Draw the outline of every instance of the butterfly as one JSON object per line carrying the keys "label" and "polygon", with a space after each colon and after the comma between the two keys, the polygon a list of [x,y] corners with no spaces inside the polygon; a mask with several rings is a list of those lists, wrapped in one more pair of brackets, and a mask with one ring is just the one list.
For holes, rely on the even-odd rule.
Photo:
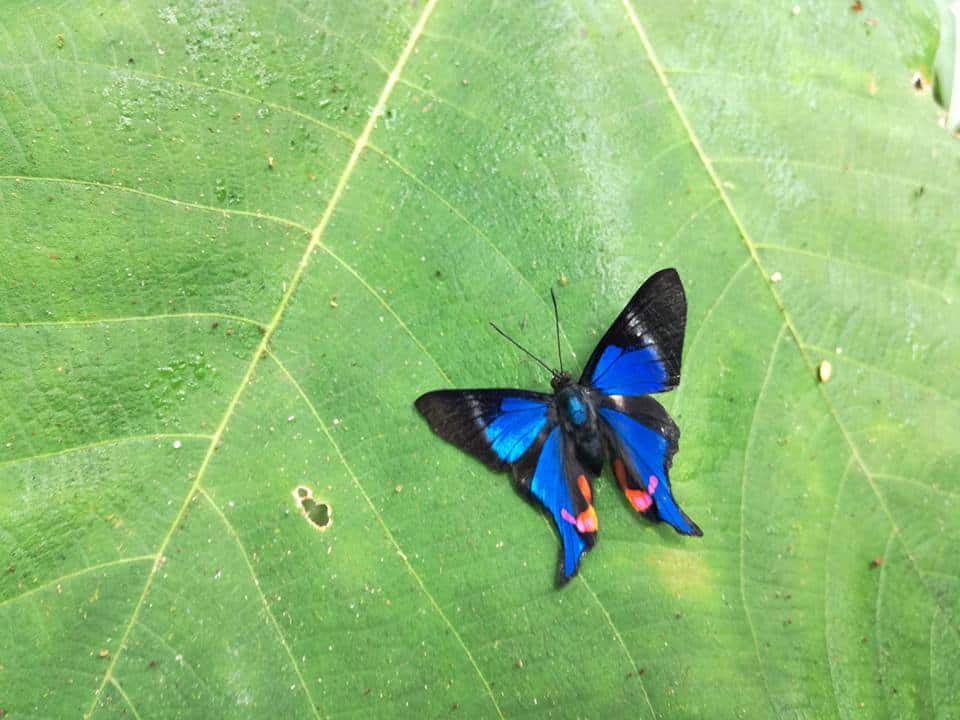
{"label": "butterfly", "polygon": [[[434,433],[498,471],[511,470],[517,490],[540,503],[554,520],[562,545],[558,582],[562,585],[577,573],[583,555],[597,540],[598,519],[593,502],[593,480],[601,473],[605,457],[609,459],[614,477],[630,505],[649,520],[666,522],[680,534],[702,536],[702,531],[679,507],[672,494],[668,472],[679,442],[680,430],[663,407],[648,395],[671,390],[680,383],[681,358],[686,320],[686,296],[676,269],[664,269],[651,276],[642,284],[595,348],[577,383],[567,371],[552,369],[494,325],[494,329],[550,371],[553,395],[517,389],[436,390],[423,395],[414,402]],[[559,351],[559,318],[553,294]]]}

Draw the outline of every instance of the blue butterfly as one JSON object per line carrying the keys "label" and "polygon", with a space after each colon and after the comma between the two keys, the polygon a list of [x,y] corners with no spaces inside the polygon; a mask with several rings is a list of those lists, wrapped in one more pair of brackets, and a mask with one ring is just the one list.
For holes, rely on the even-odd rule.
{"label": "blue butterfly", "polygon": [[497,470],[511,469],[518,491],[536,499],[552,515],[562,541],[561,585],[577,573],[581,557],[597,541],[598,521],[592,498],[592,480],[601,473],[605,454],[610,460],[616,481],[635,510],[653,521],[665,521],[681,534],[701,536],[703,531],[680,509],[671,491],[668,473],[681,433],[665,409],[648,394],[672,390],[679,384],[686,315],[686,297],[678,273],[672,268],[655,273],[641,286],[597,345],[577,383],[562,369],[552,370],[494,325],[495,329],[551,372],[553,395],[514,389],[438,390],[421,395],[414,403],[434,433]]}

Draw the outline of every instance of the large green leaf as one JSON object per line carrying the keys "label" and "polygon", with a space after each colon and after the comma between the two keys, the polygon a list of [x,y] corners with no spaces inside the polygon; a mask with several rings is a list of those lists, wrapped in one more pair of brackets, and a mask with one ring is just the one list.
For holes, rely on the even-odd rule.
{"label": "large green leaf", "polygon": [[[958,143],[938,127],[936,105],[911,87],[912,72],[929,67],[938,35],[935,6],[868,0],[860,12],[843,2],[581,3],[344,2],[207,0],[46,3],[7,1],[0,31],[0,212],[3,216],[0,459],[0,707],[11,717],[455,716],[476,717],[956,717],[959,713],[960,543],[960,412]],[[606,478],[598,486],[602,539],[568,588],[553,588],[557,543],[552,528],[499,477],[432,436],[411,406],[419,392],[442,386],[545,385],[535,366],[488,330],[492,318],[550,357],[549,287],[559,284],[565,351],[583,359],[631,292],[655,268],[679,268],[691,303],[682,388],[666,399],[684,432],[673,475],[676,494],[707,535],[697,542],[638,520]],[[311,494],[311,518],[300,512],[298,487]],[[829,384],[816,380],[822,359],[834,367]]]}

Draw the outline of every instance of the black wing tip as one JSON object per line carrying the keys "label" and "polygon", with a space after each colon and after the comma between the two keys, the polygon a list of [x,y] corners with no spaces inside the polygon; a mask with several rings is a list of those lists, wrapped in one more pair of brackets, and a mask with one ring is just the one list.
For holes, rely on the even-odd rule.
{"label": "black wing tip", "polygon": [[444,392],[441,390],[433,390],[425,393],[413,401],[413,405],[422,413],[425,414],[439,393]]}
{"label": "black wing tip", "polygon": [[677,269],[672,267],[668,267],[651,274],[643,284],[643,286],[666,285],[675,287],[683,294],[683,284]]}
{"label": "black wing tip", "polygon": [[661,278],[665,279],[669,279],[673,281],[680,282],[680,278],[678,270],[673,267],[667,267],[653,273],[648,279],[648,281]]}
{"label": "black wing tip", "polygon": [[704,535],[703,531],[691,518],[681,511],[683,517],[690,527],[692,531],[685,533],[681,531],[681,534],[697,537],[701,537]]}
{"label": "black wing tip", "polygon": [[579,574],[580,565],[578,564],[571,575],[566,575],[564,568],[562,558],[557,570],[555,582],[557,589],[561,589],[568,585],[571,580]]}
{"label": "black wing tip", "polygon": [[414,405],[419,412],[425,417],[429,419],[431,412],[445,409],[448,404],[450,398],[462,394],[460,391],[445,389],[427,391],[414,400]]}
{"label": "black wing tip", "polygon": [[414,402],[414,405],[417,411],[426,419],[430,421],[432,412],[436,407],[434,403],[437,390],[421,394]]}

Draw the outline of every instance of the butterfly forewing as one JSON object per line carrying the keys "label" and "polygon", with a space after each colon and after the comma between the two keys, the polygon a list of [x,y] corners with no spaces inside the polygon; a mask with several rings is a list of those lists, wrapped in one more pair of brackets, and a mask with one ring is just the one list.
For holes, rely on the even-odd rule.
{"label": "butterfly forewing", "polygon": [[686,298],[679,276],[675,269],[665,269],[651,276],[638,290],[602,338],[588,361],[580,380],[580,385],[591,385],[607,395],[644,395],[672,389],[679,384],[683,343],[686,319]]}
{"label": "butterfly forewing", "polygon": [[552,396],[544,394],[521,390],[491,389],[441,390],[427,393],[418,398],[415,405],[437,435],[479,459],[494,470],[503,470],[520,460],[535,442],[542,431],[551,423],[555,423],[552,410]]}

